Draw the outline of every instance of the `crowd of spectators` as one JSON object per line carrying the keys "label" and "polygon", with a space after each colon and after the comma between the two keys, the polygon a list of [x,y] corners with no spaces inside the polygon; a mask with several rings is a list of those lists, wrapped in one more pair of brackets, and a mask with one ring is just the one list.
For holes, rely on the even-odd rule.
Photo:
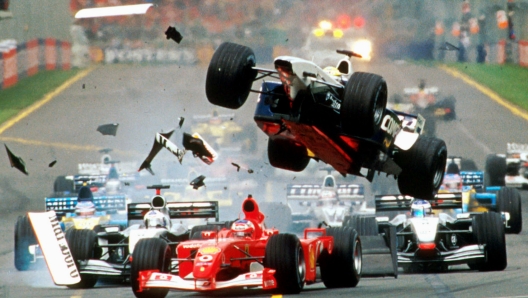
{"label": "crowd of spectators", "polygon": [[275,0],[257,1],[235,0],[96,0],[71,0],[71,10],[73,16],[78,10],[86,8],[134,4],[143,3],[151,3],[155,6],[149,10],[146,15],[139,15],[83,19],[77,19],[77,23],[85,28],[87,35],[91,42],[117,45],[124,43],[134,46],[141,46],[147,43],[155,44],[163,42],[165,29],[172,26],[182,33],[186,44],[192,44],[222,40],[227,40],[256,45],[262,44],[273,45],[289,42],[301,43],[303,38],[324,14],[328,15],[345,10],[349,2],[344,0],[333,1],[333,12],[329,12],[316,0]]}

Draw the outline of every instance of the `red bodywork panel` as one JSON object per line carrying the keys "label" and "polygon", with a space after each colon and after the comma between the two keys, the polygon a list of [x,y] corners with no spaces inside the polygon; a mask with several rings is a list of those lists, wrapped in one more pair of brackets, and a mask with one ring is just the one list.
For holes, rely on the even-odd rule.
{"label": "red bodywork panel", "polygon": [[[342,147],[337,144],[324,133],[314,126],[283,120],[288,129],[296,136],[296,141],[301,143],[319,158],[329,164],[342,174],[355,174],[359,172],[361,165],[356,163],[348,153],[344,151]],[[359,143],[348,137],[345,137],[344,141],[349,145],[351,150],[358,151],[359,149]]]}

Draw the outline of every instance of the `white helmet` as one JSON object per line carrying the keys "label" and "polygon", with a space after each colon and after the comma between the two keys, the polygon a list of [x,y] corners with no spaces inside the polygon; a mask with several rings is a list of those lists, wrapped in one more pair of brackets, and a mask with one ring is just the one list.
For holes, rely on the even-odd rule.
{"label": "white helmet", "polygon": [[146,227],[149,228],[153,228],[160,227],[167,228],[169,224],[164,214],[161,212],[157,210],[150,210],[144,217],[144,222]]}
{"label": "white helmet", "polygon": [[425,214],[430,214],[432,213],[432,209],[431,205],[428,201],[417,199],[419,200],[414,200],[411,206],[411,213],[412,217],[424,217],[427,215]]}

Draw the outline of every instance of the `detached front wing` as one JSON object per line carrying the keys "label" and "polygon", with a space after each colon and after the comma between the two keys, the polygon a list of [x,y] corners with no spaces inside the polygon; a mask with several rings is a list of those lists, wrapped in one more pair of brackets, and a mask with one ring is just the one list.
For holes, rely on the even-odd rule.
{"label": "detached front wing", "polygon": [[438,252],[437,256],[433,258],[430,257],[424,258],[419,257],[415,252],[406,253],[402,252],[398,252],[398,265],[409,265],[415,263],[445,263],[450,265],[461,264],[465,264],[473,260],[482,259],[486,257],[484,245],[476,245],[471,245],[465,246],[455,250],[444,252]]}
{"label": "detached front wing", "polygon": [[213,278],[204,279],[186,278],[181,278],[180,276],[167,273],[162,273],[154,271],[148,270],[140,272],[139,281],[139,287],[140,291],[146,290],[152,288],[165,288],[178,290],[207,291],[229,288],[252,286],[262,287],[264,289],[272,289],[277,287],[277,283],[274,277],[275,270],[265,268],[264,270],[242,274],[228,281],[217,281]]}

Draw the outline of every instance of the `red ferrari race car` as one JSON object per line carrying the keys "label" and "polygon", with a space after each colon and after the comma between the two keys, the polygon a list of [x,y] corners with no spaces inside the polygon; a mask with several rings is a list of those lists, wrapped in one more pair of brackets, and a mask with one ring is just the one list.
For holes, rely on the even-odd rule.
{"label": "red ferrari race car", "polygon": [[[257,287],[282,293],[295,294],[300,292],[305,285],[321,281],[329,288],[346,287],[355,287],[361,278],[362,262],[361,242],[355,229],[348,227],[306,228],[302,240],[292,234],[282,234],[276,229],[266,229],[264,222],[265,216],[260,211],[256,201],[250,194],[242,204],[243,218],[232,223],[229,228],[217,229],[222,225],[211,224],[192,227],[190,240],[181,242],[173,253],[167,243],[154,238],[142,239],[138,242],[132,256],[131,278],[133,291],[136,297],[165,297],[170,289],[198,291],[210,291],[228,288]],[[177,274],[171,274],[175,268],[171,268],[171,261],[177,255]],[[318,266],[321,274],[317,273]]]}

